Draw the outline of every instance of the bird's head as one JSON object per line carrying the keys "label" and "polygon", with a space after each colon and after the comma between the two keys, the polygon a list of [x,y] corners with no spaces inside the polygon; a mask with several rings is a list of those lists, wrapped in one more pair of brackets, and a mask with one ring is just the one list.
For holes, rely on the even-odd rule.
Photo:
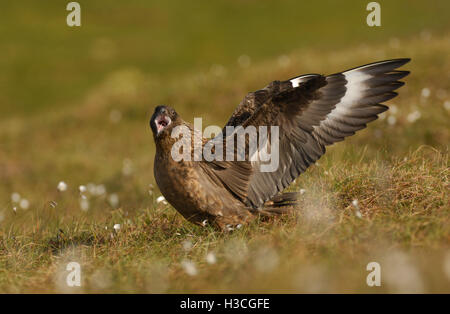
{"label": "bird's head", "polygon": [[181,120],[179,116],[174,109],[168,106],[157,106],[150,120],[150,126],[152,130],[155,139],[161,135],[166,133],[172,129],[174,125],[178,125]]}

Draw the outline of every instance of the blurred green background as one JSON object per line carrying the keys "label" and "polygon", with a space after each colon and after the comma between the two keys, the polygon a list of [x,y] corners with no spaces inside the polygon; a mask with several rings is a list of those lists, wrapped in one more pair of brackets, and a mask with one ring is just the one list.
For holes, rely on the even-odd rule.
{"label": "blurred green background", "polygon": [[301,1],[297,0],[279,1],[260,0],[176,1],[146,1],[142,0],[120,1],[80,1],[82,16],[82,27],[70,27],[66,26],[66,6],[69,1],[44,1],[3,1],[0,16],[0,117],[4,118],[58,109],[76,103],[94,85],[103,80],[109,72],[125,67],[135,67],[144,73],[155,75],[161,80],[173,75],[197,69],[208,69],[212,64],[234,65],[239,56],[246,55],[253,61],[260,61],[304,47],[323,49],[338,49],[357,43],[380,42],[394,36],[399,37],[418,32],[426,28],[438,32],[448,31],[450,1],[423,1],[415,0],[381,1],[382,27],[368,27],[366,23],[366,6],[369,1]]}

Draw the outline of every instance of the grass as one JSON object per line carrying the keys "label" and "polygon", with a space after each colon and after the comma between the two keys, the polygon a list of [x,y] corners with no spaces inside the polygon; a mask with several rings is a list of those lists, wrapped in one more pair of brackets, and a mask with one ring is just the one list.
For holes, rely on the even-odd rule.
{"label": "grass", "polygon": [[[191,45],[180,34],[150,57],[132,54],[142,33],[131,37],[132,28],[113,35],[119,29],[98,24],[110,41],[100,41],[100,46],[115,43],[117,56],[99,56],[103,61],[93,66],[86,56],[63,67],[65,55],[37,49],[43,64],[35,64],[36,73],[41,73],[54,55],[54,64],[37,87],[28,88],[32,81],[24,80],[19,68],[36,62],[36,57],[22,51],[26,36],[32,36],[28,24],[24,37],[5,39],[2,44],[15,46],[20,53],[8,65],[5,71],[16,79],[3,86],[0,131],[0,292],[86,293],[91,292],[289,292],[450,292],[450,217],[448,147],[450,140],[449,119],[450,83],[450,38],[437,16],[432,24],[425,10],[422,20],[415,24],[401,14],[398,33],[388,26],[373,38],[361,40],[368,34],[358,27],[347,42],[320,44],[305,34],[305,44],[291,43],[273,50],[248,44],[247,49],[227,48],[216,57],[207,54],[207,60],[198,61],[202,54],[197,50],[165,70],[177,57],[165,54],[171,42],[178,52]],[[188,224],[170,205],[155,202],[160,193],[154,183],[152,167],[154,147],[147,121],[155,104],[172,104],[187,121],[202,117],[205,125],[223,125],[243,96],[275,79],[289,78],[300,73],[332,73],[369,62],[396,57],[411,57],[413,61],[404,68],[412,71],[398,97],[389,103],[391,110],[355,136],[330,148],[322,159],[296,180],[291,190],[305,189],[297,214],[268,221],[255,222],[228,235]],[[58,21],[54,6],[33,11],[48,15],[49,47],[54,47],[65,31],[52,26]],[[102,31],[86,26],[82,34],[73,33],[75,54],[89,47]],[[198,39],[199,44],[220,47],[219,39],[223,37],[227,47],[237,30],[213,30]],[[82,269],[82,287],[70,288],[65,285],[66,265],[72,261],[80,262]],[[366,286],[366,265],[373,260],[381,264],[382,287]],[[254,17],[254,31],[250,26],[249,34],[254,35],[270,12],[259,7],[260,19]],[[88,185],[88,211],[81,210],[79,185]],[[30,203],[26,210],[10,199],[15,192]],[[20,29],[13,18],[20,10],[11,4],[11,15],[4,21]],[[251,57],[250,66],[240,65],[235,61],[243,52]],[[243,23],[250,6],[227,22]],[[160,8],[170,22],[179,12],[171,8]],[[217,28],[231,15],[223,13],[216,23],[208,22]],[[68,183],[68,190],[60,193],[56,188],[60,180]],[[175,34],[176,25],[167,22],[168,34]],[[324,43],[328,38],[322,31],[314,31]],[[190,25],[185,34],[194,34],[198,25]],[[73,80],[59,79],[62,73],[73,74]],[[147,21],[143,16],[135,29],[142,29]],[[419,10],[420,4],[412,1],[411,11]],[[127,9],[133,12],[141,2],[137,1]],[[206,5],[202,16],[215,9]],[[239,4],[220,4],[231,10]],[[120,203],[111,202],[111,195],[117,195]],[[289,37],[289,33],[276,40],[276,44]],[[238,36],[237,42],[245,42],[246,36]],[[389,10],[386,21],[394,21]],[[95,15],[105,18],[97,7]],[[349,6],[349,14],[358,10]],[[122,50],[127,41],[131,48]],[[352,27],[343,22],[342,29]],[[37,19],[41,14],[29,13]],[[120,223],[118,232],[112,227]],[[128,20],[119,25],[131,25]],[[26,92],[20,92],[20,82]]]}

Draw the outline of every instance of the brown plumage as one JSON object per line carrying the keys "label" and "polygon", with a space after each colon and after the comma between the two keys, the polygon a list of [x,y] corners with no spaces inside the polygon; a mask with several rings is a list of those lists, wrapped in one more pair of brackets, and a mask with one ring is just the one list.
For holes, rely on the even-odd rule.
{"label": "brown plumage", "polygon": [[[303,75],[286,81],[274,81],[263,89],[248,94],[238,106],[225,126],[243,127],[254,126],[258,131],[260,126],[279,126],[279,167],[273,172],[262,172],[260,158],[250,159],[248,151],[249,141],[246,141],[245,161],[193,161],[175,161],[171,155],[172,146],[179,138],[171,138],[171,132],[177,126],[186,126],[194,139],[194,134],[200,134],[191,125],[182,120],[172,107],[157,106],[150,122],[156,145],[154,168],[155,179],[162,193],[171,205],[188,220],[199,225],[213,224],[223,230],[230,230],[261,215],[268,216],[287,212],[295,206],[296,193],[281,193],[296,178],[325,153],[325,147],[339,141],[361,129],[365,128],[367,123],[377,119],[378,115],[387,110],[387,106],[380,104],[398,95],[393,91],[404,85],[399,80],[408,75],[409,71],[398,71],[397,68],[407,63],[410,59],[394,59],[370,64],[343,72],[327,76],[316,74]],[[227,136],[224,128],[223,132],[214,139],[224,142],[224,151],[231,151],[236,158],[236,147],[226,147]],[[208,143],[209,139],[201,138],[202,146]],[[189,145],[193,146],[192,140]]]}

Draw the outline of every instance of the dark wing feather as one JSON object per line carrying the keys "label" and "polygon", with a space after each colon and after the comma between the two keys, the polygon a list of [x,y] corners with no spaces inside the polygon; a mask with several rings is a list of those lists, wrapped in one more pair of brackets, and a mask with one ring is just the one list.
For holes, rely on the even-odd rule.
{"label": "dark wing feather", "polygon": [[396,59],[371,64],[325,77],[317,74],[313,74],[302,76],[283,82],[275,81],[263,90],[249,94],[236,110],[227,125],[260,126],[279,125],[279,168],[273,172],[261,172],[260,168],[262,163],[258,160],[252,162],[253,170],[247,195],[247,203],[254,207],[259,207],[285,188],[301,173],[325,153],[325,146],[340,141],[361,129],[365,128],[367,123],[376,119],[380,113],[385,111],[389,107],[379,104],[396,96],[395,90],[404,84],[397,81],[405,76],[410,72],[394,70],[409,61],[409,59]]}

